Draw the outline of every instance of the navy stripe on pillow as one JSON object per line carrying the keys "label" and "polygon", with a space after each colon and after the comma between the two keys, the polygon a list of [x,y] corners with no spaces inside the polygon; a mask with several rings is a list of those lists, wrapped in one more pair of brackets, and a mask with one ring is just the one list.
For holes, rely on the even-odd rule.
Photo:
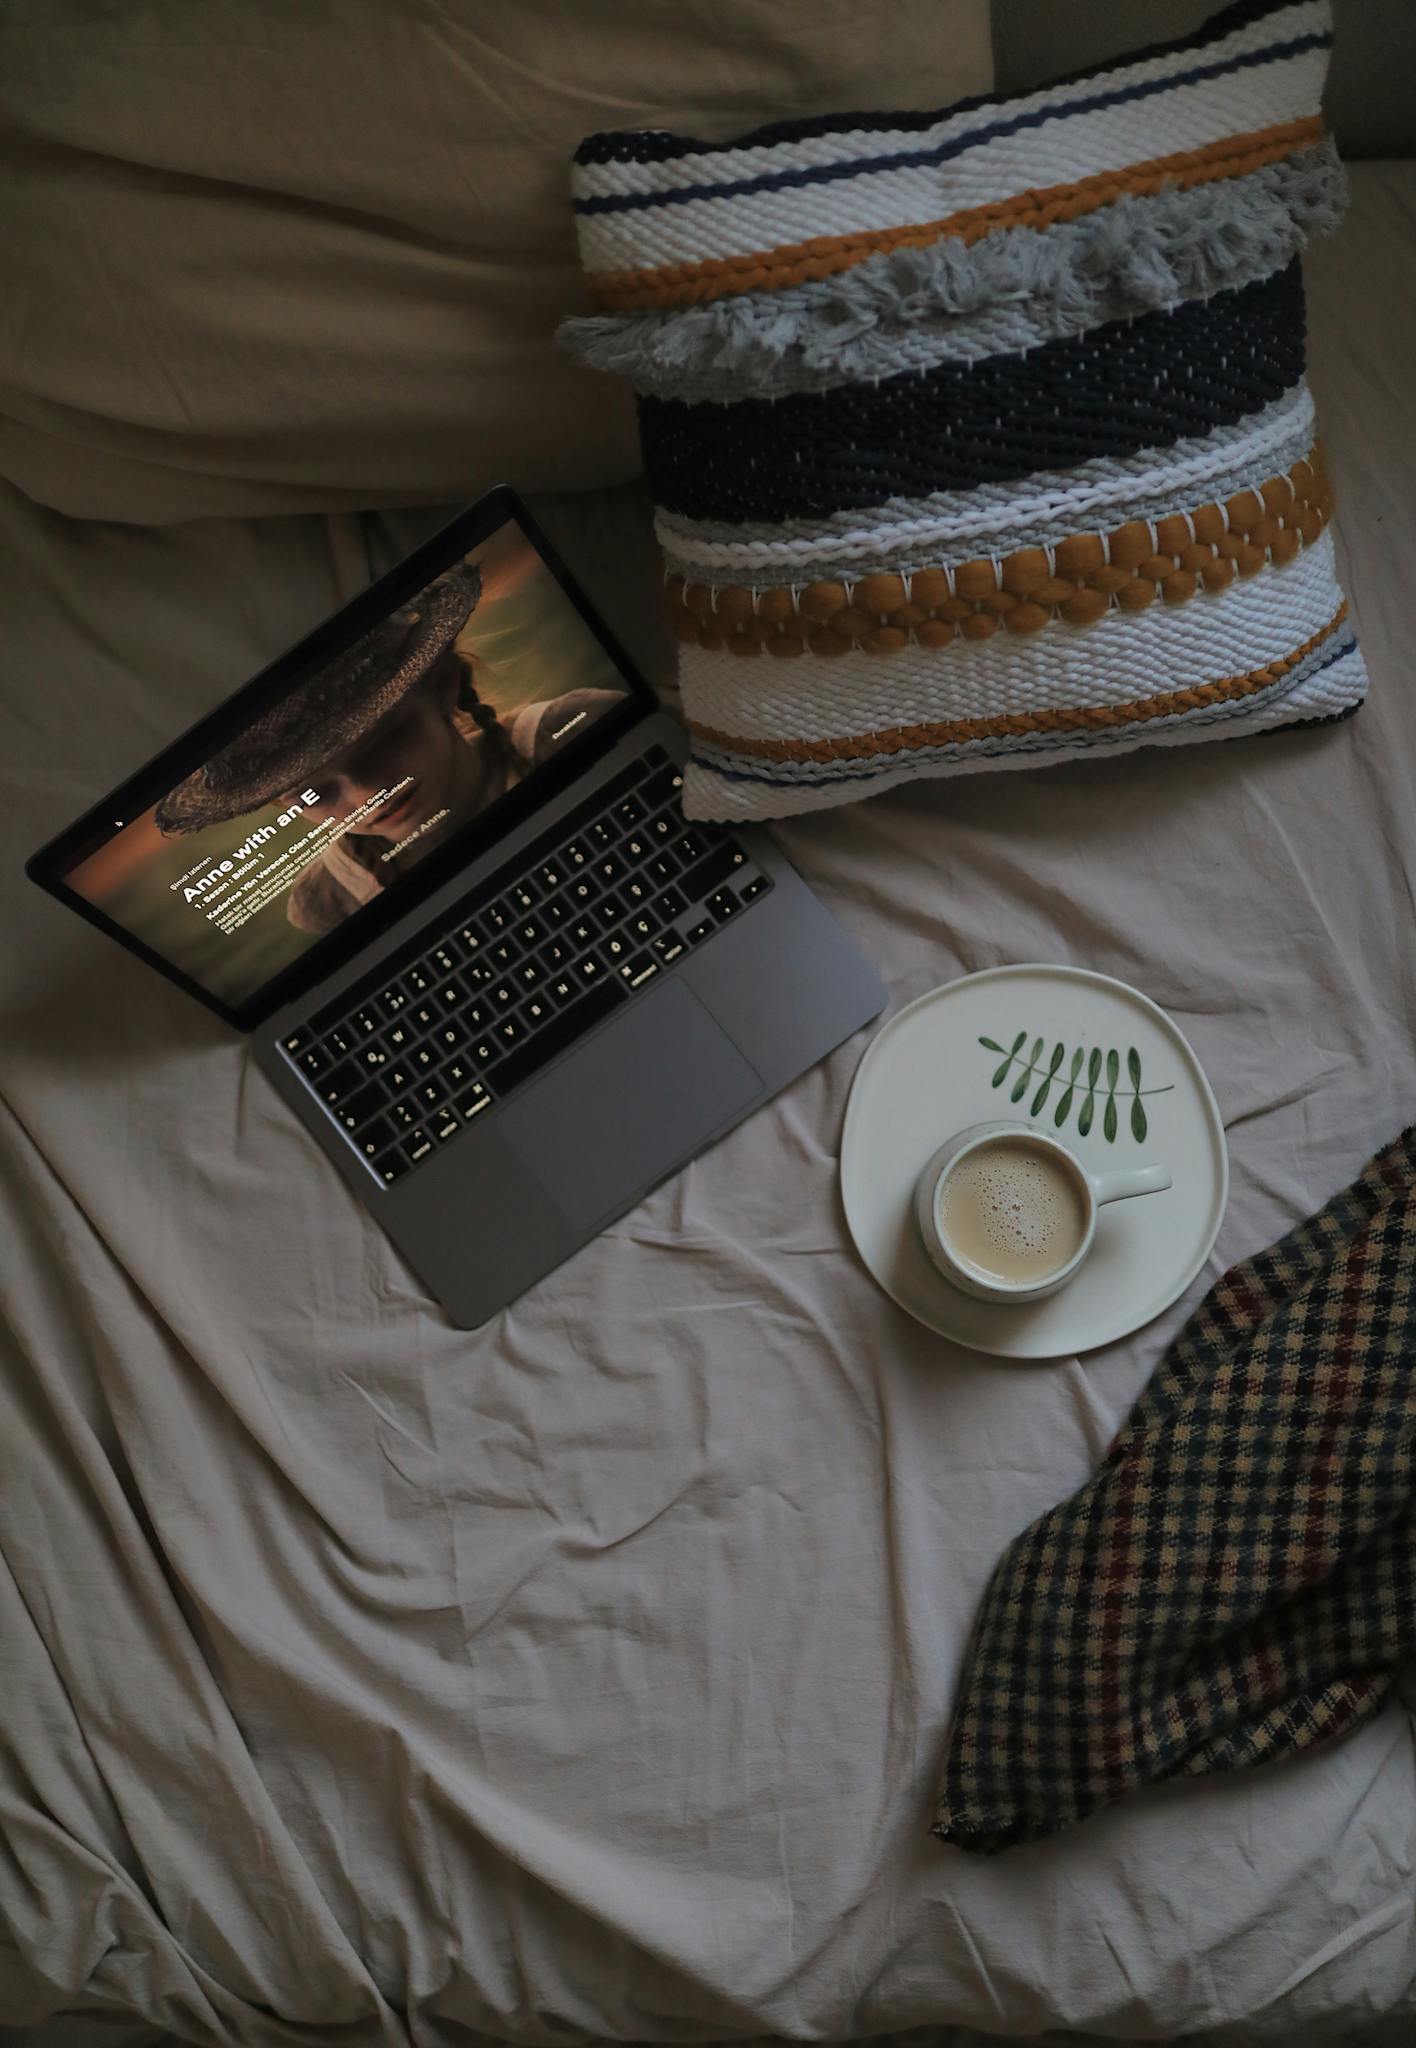
{"label": "navy stripe on pillow", "polygon": [[658,506],[683,517],[735,523],[809,518],[908,497],[1021,479],[1038,470],[1068,469],[1098,456],[1121,457],[1204,434],[1257,412],[1299,381],[1304,369],[1305,325],[1300,267],[1297,261],[1271,277],[1166,311],[1106,324],[1023,353],[907,373],[874,383],[730,404],[642,398],[638,402],[647,481]]}
{"label": "navy stripe on pillow", "polygon": [[1162,79],[1126,84],[1064,106],[1047,105],[945,140],[930,148],[765,174],[757,177],[637,193],[601,195],[574,201],[574,210],[581,215],[621,213],[708,199],[716,200],[855,178],[877,172],[937,165],[984,144],[1030,129],[1148,97],[1331,46],[1331,34],[1316,33]]}

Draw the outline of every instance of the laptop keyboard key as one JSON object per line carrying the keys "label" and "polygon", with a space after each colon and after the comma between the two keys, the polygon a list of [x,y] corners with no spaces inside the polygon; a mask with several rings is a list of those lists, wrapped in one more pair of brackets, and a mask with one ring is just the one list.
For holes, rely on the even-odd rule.
{"label": "laptop keyboard key", "polygon": [[552,1014],[550,1002],[541,996],[535,996],[523,1005],[520,1014],[530,1028],[534,1030]]}
{"label": "laptop keyboard key", "polygon": [[566,877],[568,870],[557,861],[550,861],[540,866],[536,871],[536,877],[542,889],[549,893],[560,888]]}
{"label": "laptop keyboard key", "polygon": [[367,1038],[376,1035],[386,1021],[377,1010],[369,1004],[355,1012],[352,1021],[355,1030],[360,1037]]}
{"label": "laptop keyboard key", "polygon": [[686,952],[686,943],[677,930],[670,928],[659,935],[653,942],[653,952],[666,967]]}
{"label": "laptop keyboard key", "polygon": [[708,899],[707,908],[715,920],[720,923],[724,922],[740,908],[739,900],[729,888],[721,888]]}
{"label": "laptop keyboard key", "polygon": [[316,1044],[308,1047],[299,1055],[299,1064],[303,1072],[311,1079],[318,1079],[320,1075],[328,1071],[334,1063],[330,1054],[320,1045]]}
{"label": "laptop keyboard key", "polygon": [[379,1082],[367,1084],[356,1093],[346,1098],[337,1111],[338,1119],[347,1129],[356,1131],[381,1114],[388,1105],[388,1092]]}
{"label": "laptop keyboard key", "polygon": [[690,902],[702,901],[746,863],[747,855],[735,841],[729,840],[707,853],[704,858],[682,875],[677,885]]}
{"label": "laptop keyboard key", "polygon": [[695,947],[714,934],[718,928],[712,917],[699,920],[686,934],[687,943],[691,947]]}
{"label": "laptop keyboard key", "polygon": [[523,915],[529,914],[535,907],[539,899],[539,894],[529,881],[524,879],[509,890],[508,899],[511,905]]}
{"label": "laptop keyboard key", "polygon": [[541,945],[546,937],[546,929],[536,917],[526,918],[517,928],[515,936],[522,947],[529,950]]}
{"label": "laptop keyboard key", "polygon": [[514,1008],[520,992],[510,983],[503,982],[498,984],[489,992],[489,1004],[493,1014]]}
{"label": "laptop keyboard key", "polygon": [[520,948],[512,937],[507,936],[492,946],[487,957],[494,968],[503,973],[514,964],[520,953]]}
{"label": "laptop keyboard key", "polygon": [[553,971],[557,968],[569,963],[572,957],[571,949],[559,938],[555,938],[543,948],[540,957],[548,969]]}
{"label": "laptop keyboard key", "polygon": [[377,1158],[394,1145],[396,1134],[391,1124],[382,1116],[357,1131],[358,1148],[371,1158]]}
{"label": "laptop keyboard key", "polygon": [[429,957],[439,972],[443,974],[452,974],[461,963],[462,955],[455,942],[448,940],[435,947]]}
{"label": "laptop keyboard key", "polygon": [[390,1055],[380,1043],[364,1044],[355,1060],[355,1066],[366,1072],[374,1072],[390,1063]]}
{"label": "laptop keyboard key", "polygon": [[614,807],[614,815],[621,826],[627,829],[639,823],[646,814],[644,805],[636,795],[630,794]]}
{"label": "laptop keyboard key", "polygon": [[306,1048],[312,1042],[312,1030],[308,1027],[300,1027],[283,1037],[281,1043],[284,1051],[293,1058]]}
{"label": "laptop keyboard key", "polygon": [[570,975],[560,975],[551,983],[547,993],[552,1000],[560,1006],[573,1001],[577,993],[577,985]]}
{"label": "laptop keyboard key", "polygon": [[681,794],[683,783],[682,773],[667,760],[664,765],[641,785],[639,793],[645,803],[653,807],[677,801]]}
{"label": "laptop keyboard key", "polygon": [[437,1048],[430,1042],[424,1042],[416,1047],[411,1056],[410,1062],[416,1076],[424,1075],[436,1065],[438,1057]]}
{"label": "laptop keyboard key", "polygon": [[740,887],[741,900],[745,903],[750,902],[767,892],[771,885],[768,877],[758,873]]}
{"label": "laptop keyboard key", "polygon": [[432,986],[432,977],[418,964],[406,971],[403,977],[403,985],[410,995],[416,997],[425,994]]}
{"label": "laptop keyboard key", "polygon": [[638,954],[620,966],[619,972],[621,979],[631,989],[637,989],[660,972],[660,963],[646,951]]}
{"label": "laptop keyboard key", "polygon": [[419,1126],[405,1136],[402,1148],[404,1156],[410,1166],[416,1164],[433,1150],[433,1141],[425,1127]]}
{"label": "laptop keyboard key", "polygon": [[501,1046],[505,1048],[519,1043],[525,1034],[525,1028],[515,1016],[507,1016],[500,1020],[495,1029],[495,1035]]}
{"label": "laptop keyboard key", "polygon": [[594,848],[581,839],[572,839],[563,850],[563,859],[569,871],[581,870],[591,862]]}
{"label": "laptop keyboard key", "polygon": [[444,1107],[434,1118],[430,1126],[435,1143],[442,1144],[456,1136],[461,1128],[461,1120],[450,1107]]}
{"label": "laptop keyboard key", "polygon": [[457,1098],[454,1106],[464,1123],[491,1105],[493,1097],[483,1083],[475,1082],[468,1090]]}
{"label": "laptop keyboard key", "polygon": [[381,1072],[379,1077],[380,1083],[391,1094],[400,1094],[414,1083],[417,1076],[410,1059],[405,1061],[397,1061]]}
{"label": "laptop keyboard key", "polygon": [[415,1092],[415,1100],[425,1109],[433,1109],[445,1099],[446,1091],[440,1080],[435,1077],[421,1083]]}
{"label": "laptop keyboard key", "polygon": [[688,906],[682,895],[676,890],[671,888],[664,891],[656,898],[653,908],[663,921],[670,922],[685,914]]}
{"label": "laptop keyboard key", "polygon": [[401,1100],[389,1105],[388,1118],[395,1128],[406,1130],[416,1126],[418,1119],[418,1112],[410,1100]]}
{"label": "laptop keyboard key", "polygon": [[375,1162],[374,1169],[378,1177],[385,1186],[391,1186],[410,1170],[410,1163],[404,1156],[400,1148],[387,1153]]}
{"label": "laptop keyboard key", "polygon": [[322,1041],[326,1050],[336,1059],[345,1057],[353,1052],[356,1042],[355,1033],[346,1025],[341,1024],[334,1027],[327,1033]]}
{"label": "laptop keyboard key", "polygon": [[440,1019],[441,1013],[433,1001],[424,1001],[417,1004],[410,1013],[410,1020],[416,1033],[421,1033],[431,1029]]}
{"label": "laptop keyboard key", "polygon": [[534,959],[527,959],[517,969],[514,978],[523,989],[534,989],[539,986],[545,975],[543,967]]}
{"label": "laptop keyboard key", "polygon": [[661,886],[672,883],[680,872],[679,864],[669,853],[665,852],[660,854],[647,864],[644,873],[651,880]]}

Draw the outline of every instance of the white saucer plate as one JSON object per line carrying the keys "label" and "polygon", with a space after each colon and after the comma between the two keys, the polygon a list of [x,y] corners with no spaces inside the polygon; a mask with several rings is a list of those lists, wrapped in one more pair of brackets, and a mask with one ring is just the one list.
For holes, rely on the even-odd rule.
{"label": "white saucer plate", "polygon": [[[926,993],[890,1020],[867,1049],[856,1074],[846,1112],[841,1155],[842,1190],[848,1224],[863,1261],[886,1292],[927,1327],[966,1347],[1009,1359],[1066,1357],[1119,1340],[1159,1315],[1189,1286],[1213,1248],[1228,1197],[1228,1159],[1222,1122],[1210,1086],[1190,1046],[1170,1018],[1148,998],[1119,980],[1069,966],[1032,964],[990,969]],[[1161,1193],[1111,1205],[1101,1212],[1095,1247],[1077,1276],[1055,1296],[1025,1305],[1000,1305],[973,1299],[952,1287],[934,1267],[920,1241],[912,1207],[915,1182],[933,1151],[953,1132],[995,1118],[1015,1118],[1065,1140],[1092,1172],[1164,1162],[1174,1185]]]}

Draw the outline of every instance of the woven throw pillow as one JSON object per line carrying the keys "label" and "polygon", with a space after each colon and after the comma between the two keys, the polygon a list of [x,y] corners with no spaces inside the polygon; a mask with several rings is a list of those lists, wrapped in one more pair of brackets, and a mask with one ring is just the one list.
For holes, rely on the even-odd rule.
{"label": "woven throw pillow", "polygon": [[1301,247],[1338,222],[1343,176],[1318,114],[1332,27],[1327,0],[1245,0],[1188,37],[1047,89],[924,115],[846,116],[767,127],[720,147],[661,132],[595,135],[577,151],[573,181],[582,259],[598,314],[564,323],[572,350],[633,382],[693,745],[685,807],[699,818],[770,817],[836,804],[916,777],[1099,756],[1344,716],[1361,701],[1366,677],[1334,569],[1330,493],[1306,383]]}

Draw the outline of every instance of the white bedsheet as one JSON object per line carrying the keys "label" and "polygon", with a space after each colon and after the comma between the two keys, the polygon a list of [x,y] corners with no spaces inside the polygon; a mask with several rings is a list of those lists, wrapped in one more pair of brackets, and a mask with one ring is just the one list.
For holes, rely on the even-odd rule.
{"label": "white bedsheet", "polygon": [[[841,1050],[481,1334],[451,1330],[222,1027],[23,884],[23,853],[414,537],[413,519],[205,523],[167,533],[75,527],[11,499],[0,505],[3,1020],[0,1031],[4,1310],[0,1333],[0,2021],[56,2048],[90,2040],[77,2015],[125,2015],[203,2043],[413,2043],[838,2039],[959,2023],[1012,2036],[1073,2027],[1113,2039],[1304,2040],[1389,2015],[1374,2038],[1407,2040],[1416,2021],[1416,1748],[1404,1706],[1329,1749],[1255,1774],[1144,1793],[1059,1840],[976,1861],[926,1832],[954,1685],[980,1589],[1009,1538],[1088,1475],[1180,1320],[1220,1270],[1310,1211],[1416,1112],[1412,946],[1416,768],[1409,590],[1416,553],[1416,166],[1359,166],[1351,222],[1314,263],[1314,383],[1340,496],[1340,545],[1374,690],[1345,727],[913,789],[784,827],[789,851],[883,970],[895,1007],[956,974],[1012,959],[1074,960],[1135,982],[1176,1015],[1210,1073],[1230,1133],[1233,1197],[1210,1270],[1161,1322],[1108,1352],[1034,1367],[968,1356],[917,1327],[872,1285],[847,1243],[835,1173],[843,1104],[863,1038]],[[549,514],[629,637],[658,668],[643,507],[635,496]]]}

